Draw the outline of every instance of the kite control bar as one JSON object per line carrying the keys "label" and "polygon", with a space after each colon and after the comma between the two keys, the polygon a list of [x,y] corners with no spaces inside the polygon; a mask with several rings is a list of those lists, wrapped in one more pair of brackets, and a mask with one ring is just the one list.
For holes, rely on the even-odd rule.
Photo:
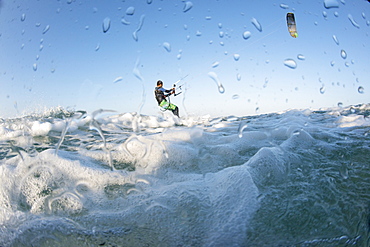
{"label": "kite control bar", "polygon": [[[175,87],[176,89],[176,84],[174,84],[173,87],[174,96],[176,96],[182,93],[182,91],[181,91],[177,93],[176,94],[176,90]],[[182,90],[182,86],[185,84],[183,84],[177,87],[179,90]]]}
{"label": "kite control bar", "polygon": [[[172,92],[164,96],[167,97],[168,97],[172,95],[173,94],[175,96],[177,96],[181,94],[182,92],[182,87],[184,84],[184,83],[179,86],[175,85],[178,83],[182,80],[188,76],[187,74],[186,76],[185,76],[179,80],[174,83],[173,85]],[[181,91],[177,93],[176,92],[177,90]]]}
{"label": "kite control bar", "polygon": [[176,84],[178,83],[187,77],[189,74],[187,74],[187,75],[183,77],[177,81],[173,84],[174,94],[174,96],[176,96],[182,93],[182,87],[184,84],[179,85],[181,86],[177,86],[177,89],[181,90],[180,91],[179,93],[175,93],[176,89],[174,88],[176,88]]}

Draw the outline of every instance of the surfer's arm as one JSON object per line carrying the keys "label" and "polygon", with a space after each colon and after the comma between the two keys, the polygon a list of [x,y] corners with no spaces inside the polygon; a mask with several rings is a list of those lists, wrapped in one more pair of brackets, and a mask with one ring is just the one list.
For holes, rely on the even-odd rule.
{"label": "surfer's arm", "polygon": [[170,96],[170,95],[175,93],[175,92],[174,88],[168,90],[164,89],[163,88],[163,92],[167,93],[165,96],[165,97]]}

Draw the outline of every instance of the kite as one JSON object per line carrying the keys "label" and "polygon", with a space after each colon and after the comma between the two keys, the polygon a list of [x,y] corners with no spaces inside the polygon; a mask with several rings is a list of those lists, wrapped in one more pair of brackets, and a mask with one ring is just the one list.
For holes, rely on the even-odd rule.
{"label": "kite", "polygon": [[286,20],[287,18],[287,22],[288,30],[289,31],[291,36],[295,38],[299,37],[297,32],[295,18],[293,13],[287,13]]}

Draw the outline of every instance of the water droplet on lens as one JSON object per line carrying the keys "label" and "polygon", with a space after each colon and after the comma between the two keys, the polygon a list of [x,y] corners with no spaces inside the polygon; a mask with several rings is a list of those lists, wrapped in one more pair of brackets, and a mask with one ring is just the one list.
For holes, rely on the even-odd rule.
{"label": "water droplet on lens", "polygon": [[251,21],[251,22],[256,28],[259,32],[262,32],[262,26],[261,25],[256,18],[252,18]]}
{"label": "water droplet on lens", "polygon": [[105,33],[110,29],[110,24],[111,22],[110,17],[109,19],[108,17],[104,19],[103,22],[102,26],[104,34]]}
{"label": "water droplet on lens", "polygon": [[240,81],[241,80],[241,76],[239,72],[237,75],[237,80]]}
{"label": "water droplet on lens", "polygon": [[[144,81],[143,77],[141,75],[139,68],[140,67],[139,58],[136,62],[135,67],[133,70],[133,73],[136,78],[142,82]],[[146,92],[143,92],[143,97],[145,97],[144,93]]]}
{"label": "water droplet on lens", "polygon": [[49,31],[50,27],[50,25],[47,25],[44,29],[42,33],[43,34],[44,34]]}
{"label": "water droplet on lens", "polygon": [[219,93],[223,94],[225,91],[225,90],[222,84],[221,83],[218,87]]}
{"label": "water droplet on lens", "polygon": [[322,14],[325,19],[327,18],[327,12],[325,11],[323,11]]}
{"label": "water droplet on lens", "polygon": [[95,46],[95,51],[98,51],[100,48],[100,44],[97,44],[96,48]]}
{"label": "water droplet on lens", "polygon": [[134,31],[132,35],[134,40],[137,42],[138,40],[138,33],[141,29],[143,25],[145,17],[145,15],[141,15],[139,24],[136,30]]}
{"label": "water droplet on lens", "polygon": [[26,17],[26,15],[24,14],[22,14],[21,19],[22,22],[25,21]]}
{"label": "water droplet on lens", "polygon": [[212,64],[212,68],[215,68],[219,66],[219,62],[215,62]]}
{"label": "water droplet on lens", "polygon": [[344,59],[348,58],[347,57],[347,53],[343,50],[341,50],[341,57]]}
{"label": "water droplet on lens", "polygon": [[239,61],[240,57],[240,55],[238,54],[234,54],[233,56],[235,61]]}
{"label": "water droplet on lens", "polygon": [[256,107],[255,112],[258,114],[260,110],[260,108],[258,107]]}
{"label": "water droplet on lens", "polygon": [[359,24],[354,20],[351,14],[348,14],[348,18],[353,26],[357,28],[360,28]]}
{"label": "water droplet on lens", "polygon": [[297,57],[299,60],[305,60],[305,56],[301,54],[298,54]]}
{"label": "water droplet on lens", "polygon": [[122,24],[126,25],[130,25],[130,22],[128,21],[124,18],[122,18],[121,21]]}
{"label": "water droplet on lens", "polygon": [[226,91],[225,90],[223,86],[220,82],[218,78],[216,73],[212,72],[209,72],[208,75],[213,81],[217,84],[219,92],[222,94]]}
{"label": "water droplet on lens", "polygon": [[33,65],[33,70],[36,71],[37,71],[37,64],[35,62]]}
{"label": "water droplet on lens", "polygon": [[117,83],[122,81],[123,79],[123,77],[117,77],[113,82],[113,83]]}
{"label": "water droplet on lens", "polygon": [[297,68],[297,63],[292,59],[287,59],[284,61],[284,65],[288,67],[288,68],[295,69]]}
{"label": "water droplet on lens", "polygon": [[333,37],[334,42],[338,45],[339,45],[339,41],[336,36],[336,35],[331,36]]}
{"label": "water droplet on lens", "polygon": [[320,93],[323,94],[325,93],[325,87],[323,85],[320,89]]}
{"label": "water droplet on lens", "polygon": [[239,95],[238,94],[234,94],[232,97],[232,99],[237,100],[235,99],[239,99]]}
{"label": "water droplet on lens", "polygon": [[183,12],[187,12],[188,11],[193,7],[193,3],[189,1],[188,0],[185,4],[184,9],[183,7]]}
{"label": "water droplet on lens", "polygon": [[243,38],[246,40],[250,38],[251,36],[251,32],[249,31],[245,31],[243,34]]}
{"label": "water droplet on lens", "polygon": [[343,107],[343,103],[342,102],[338,102],[337,106],[338,104],[338,107],[342,107],[341,108]]}
{"label": "water droplet on lens", "polygon": [[133,15],[135,11],[135,8],[133,7],[128,7],[126,11],[126,14],[129,15]]}
{"label": "water droplet on lens", "polygon": [[238,137],[241,138],[242,138],[243,134],[243,130],[249,126],[245,123],[241,122],[240,122],[238,130]]}
{"label": "water droplet on lens", "polygon": [[361,94],[365,93],[364,92],[364,88],[361,86],[359,87],[358,88],[358,92]]}
{"label": "water droplet on lens", "polygon": [[280,7],[283,9],[289,9],[289,6],[285,4],[280,4]]}
{"label": "water droplet on lens", "polygon": [[171,52],[171,46],[168,42],[164,42],[163,45],[163,46],[167,52]]}
{"label": "water droplet on lens", "polygon": [[339,2],[336,0],[324,0],[324,6],[326,9],[335,8],[339,8]]}
{"label": "water droplet on lens", "polygon": [[335,61],[331,61],[330,65],[333,67],[335,65]]}

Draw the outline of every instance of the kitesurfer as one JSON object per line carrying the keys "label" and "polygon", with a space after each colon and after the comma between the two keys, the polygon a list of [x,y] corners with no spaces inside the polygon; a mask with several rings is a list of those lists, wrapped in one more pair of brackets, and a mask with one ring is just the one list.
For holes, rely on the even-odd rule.
{"label": "kitesurfer", "polygon": [[160,80],[158,80],[157,83],[157,87],[155,87],[155,97],[157,101],[159,106],[166,110],[171,110],[175,116],[179,117],[179,110],[177,106],[167,101],[166,98],[170,96],[171,94],[175,94],[175,88],[174,88],[167,90],[163,88],[163,82]]}

